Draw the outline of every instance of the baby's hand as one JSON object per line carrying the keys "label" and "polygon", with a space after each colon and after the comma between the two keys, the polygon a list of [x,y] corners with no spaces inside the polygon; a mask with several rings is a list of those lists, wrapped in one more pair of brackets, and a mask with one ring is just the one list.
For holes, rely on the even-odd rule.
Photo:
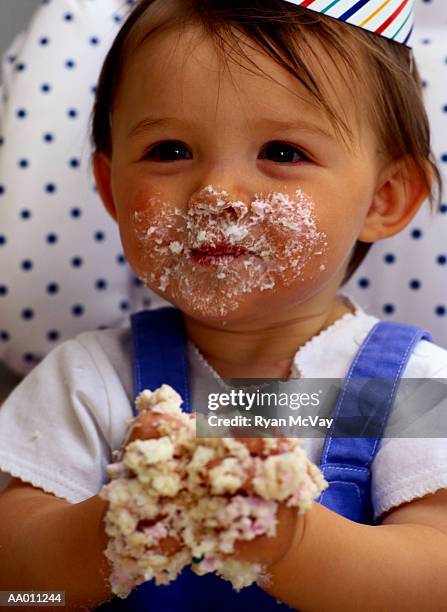
{"label": "baby's hand", "polygon": [[304,520],[304,515],[298,513],[297,507],[288,507],[283,503],[279,503],[277,517],[278,519],[275,536],[260,535],[249,541],[245,540],[239,540],[235,542],[234,552],[225,556],[239,560],[262,564],[268,566],[275,564],[285,556],[293,543],[300,542],[303,534]]}
{"label": "baby's hand", "polygon": [[[166,434],[164,425],[169,423],[170,427],[175,430],[185,426],[180,419],[174,415],[145,411],[139,415],[132,422],[122,447],[122,453],[124,453],[124,448],[133,441],[139,439],[156,439],[161,437]],[[171,536],[167,536],[158,540],[158,544],[151,548],[152,552],[164,555],[168,557],[174,555],[184,548],[184,544],[180,542],[177,538]],[[150,521],[140,522],[139,529],[149,528],[159,522],[163,517],[160,516]]]}
{"label": "baby's hand", "polygon": [[[238,560],[262,563],[268,566],[275,563],[285,556],[296,536],[301,539],[302,535],[304,516],[299,514],[296,507],[288,507],[283,503],[278,503],[277,527],[275,536],[260,535],[249,541],[245,540],[238,540],[235,545],[235,552],[228,555]],[[257,456],[266,458],[271,455],[289,451],[291,447],[288,438],[279,438],[275,449],[269,449],[265,444],[263,438],[238,438],[238,441],[246,445],[252,456]],[[255,492],[252,482],[252,475],[249,475],[242,488],[249,494],[254,494]]]}

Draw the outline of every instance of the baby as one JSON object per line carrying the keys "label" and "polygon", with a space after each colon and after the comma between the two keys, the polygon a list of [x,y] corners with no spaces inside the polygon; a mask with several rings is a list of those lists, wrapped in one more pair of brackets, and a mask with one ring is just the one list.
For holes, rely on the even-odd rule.
{"label": "baby", "polygon": [[[94,174],[103,203],[118,223],[126,257],[140,280],[176,307],[141,314],[130,329],[87,332],[55,349],[23,382],[0,410],[0,468],[14,477],[0,499],[0,589],[64,590],[70,609],[237,610],[441,610],[447,598],[447,448],[446,439],[381,439],[401,378],[447,376],[447,351],[433,344],[429,334],[418,328],[378,321],[338,291],[360,264],[372,243],[398,233],[408,225],[440,177],[430,151],[430,138],[417,70],[406,47],[411,2],[342,2],[347,14],[330,12],[338,2],[266,0],[223,2],[216,0],[143,0],[138,2],[108,55],[99,81],[93,118]],[[98,494],[107,480],[106,466],[126,438],[135,393],[169,384],[181,394],[187,411],[201,404],[202,382],[208,376],[223,383],[222,378],[345,378],[333,414],[356,414],[355,394],[349,392],[361,377],[379,378],[382,384],[368,406],[381,423],[379,437],[304,439],[309,459],[320,466],[329,487],[304,515],[280,502],[275,534],[235,543],[233,559],[266,566],[269,578],[237,592],[214,574],[196,575],[187,569],[168,586],[148,581],[122,601],[112,600],[104,518],[108,503]],[[138,437],[157,438],[166,417],[140,416]],[[358,27],[343,23],[359,9]]]}

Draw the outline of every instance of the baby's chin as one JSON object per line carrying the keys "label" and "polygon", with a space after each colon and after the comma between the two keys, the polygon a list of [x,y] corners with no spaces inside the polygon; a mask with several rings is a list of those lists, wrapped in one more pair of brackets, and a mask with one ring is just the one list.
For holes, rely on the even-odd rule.
{"label": "baby's chin", "polygon": [[[210,327],[238,331],[247,331],[265,328],[265,326],[279,324],[283,320],[284,314],[295,306],[298,298],[296,289],[284,288],[280,291],[264,290],[257,288],[247,293],[236,296],[230,299],[210,290],[206,296],[202,296],[199,291],[192,295],[173,295],[168,291],[160,295],[183,312],[185,316]],[[307,297],[303,293],[302,300]]]}
{"label": "baby's chin", "polygon": [[285,312],[307,299],[321,281],[321,272],[315,274],[315,269],[308,265],[306,269],[296,270],[284,269],[279,273],[260,258],[251,258],[251,266],[246,266],[242,260],[226,266],[202,266],[179,260],[174,265],[161,262],[139,274],[145,285],[166,300],[177,307],[188,316],[207,324],[217,327],[237,329],[255,329],[263,325],[265,321],[280,321]]}

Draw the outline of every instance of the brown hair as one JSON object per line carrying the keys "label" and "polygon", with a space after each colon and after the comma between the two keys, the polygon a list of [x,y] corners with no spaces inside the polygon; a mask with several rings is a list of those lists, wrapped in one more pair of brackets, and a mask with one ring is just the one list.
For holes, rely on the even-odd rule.
{"label": "brown hair", "polygon": [[[297,78],[327,115],[339,135],[350,134],[348,122],[329,105],[324,83],[309,69],[305,59],[310,57],[320,62],[317,49],[323,47],[338,69],[341,62],[352,78],[352,84],[364,87],[372,94],[368,98],[368,117],[377,134],[381,146],[392,160],[407,156],[412,158],[426,185],[432,213],[435,201],[439,207],[442,189],[442,179],[431,150],[429,121],[423,104],[421,79],[409,48],[377,35],[281,0],[174,0],[175,4],[164,20],[152,24],[146,19],[148,10],[155,5],[159,6],[159,0],[140,0],[130,14],[117,36],[106,58],[100,75],[92,117],[92,141],[95,153],[101,152],[111,155],[112,150],[110,120],[125,62],[131,51],[156,31],[199,23],[212,38],[223,59],[229,54],[243,56],[250,63],[238,41],[237,33],[244,34],[283,68]],[[373,244],[357,241],[352,253],[342,284],[347,283],[364,258]],[[169,6],[168,0],[162,0],[163,7]],[[435,196],[432,189],[433,185],[437,187]],[[363,66],[362,79],[358,73]]]}

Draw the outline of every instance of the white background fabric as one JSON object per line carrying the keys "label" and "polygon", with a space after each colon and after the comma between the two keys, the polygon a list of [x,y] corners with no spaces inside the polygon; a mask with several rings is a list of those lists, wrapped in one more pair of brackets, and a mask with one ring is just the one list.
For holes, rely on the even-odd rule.
{"label": "white background fabric", "polygon": [[[101,64],[128,7],[126,0],[48,0],[37,10],[26,32],[18,36],[3,60],[3,94],[0,112],[0,359],[19,373],[26,372],[57,343],[83,330],[123,324],[131,311],[163,303],[158,297],[138,285],[123,259],[117,229],[105,212],[94,189],[89,160],[87,126],[93,100],[93,90]],[[444,197],[442,209],[432,218],[426,203],[411,224],[397,236],[375,244],[366,260],[346,288],[366,310],[379,317],[417,324],[431,331],[437,343],[447,347],[447,202]],[[426,84],[425,93],[432,126],[434,148],[447,180],[447,92],[445,85],[447,74],[447,4],[444,0],[416,1],[416,31],[413,38],[415,54]]]}
{"label": "white background fabric", "polygon": [[139,284],[125,262],[116,225],[105,211],[95,190],[90,164],[91,151],[88,136],[88,122],[94,98],[94,89],[103,59],[129,8],[126,0],[52,0],[39,7],[26,31],[17,36],[2,65],[3,89],[0,123],[0,358],[16,372],[25,373],[59,342],[87,329],[94,329],[100,326],[118,326],[125,322],[129,313],[162,301]]}

